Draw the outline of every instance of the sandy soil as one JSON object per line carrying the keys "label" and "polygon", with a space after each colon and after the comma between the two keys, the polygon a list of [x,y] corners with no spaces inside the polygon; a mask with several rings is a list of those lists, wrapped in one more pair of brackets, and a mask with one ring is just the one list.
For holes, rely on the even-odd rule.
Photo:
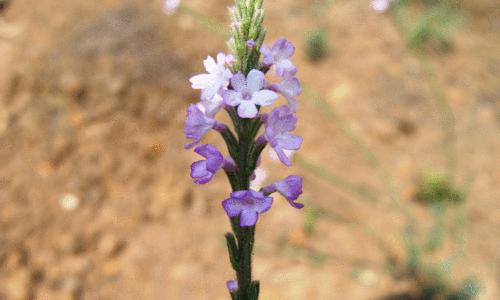
{"label": "sandy soil", "polygon": [[[220,205],[230,189],[221,173],[210,186],[196,187],[189,178],[188,165],[196,156],[181,149],[185,141],[182,132],[185,106],[198,98],[189,88],[187,77],[202,71],[201,59],[225,48],[225,38],[210,31],[185,13],[167,17],[160,9],[160,1],[12,0],[0,13],[0,236],[0,299],[227,299],[224,282],[232,277],[222,234],[230,228]],[[388,258],[398,262],[404,260],[403,217],[397,204],[408,207],[425,230],[432,220],[427,208],[413,201],[416,183],[422,172],[445,169],[450,154],[445,144],[442,117],[424,73],[414,55],[408,50],[388,17],[371,11],[366,0],[338,0],[318,17],[312,8],[315,1],[266,1],[268,41],[285,35],[298,45],[296,60],[306,92],[300,99],[299,132],[306,140],[294,167],[288,170],[265,157],[264,163],[270,173],[269,181],[295,172],[304,176],[307,211],[292,210],[281,198],[259,224],[255,256],[255,277],[262,281],[262,299],[383,299],[415,288],[407,279],[391,275],[386,265]],[[463,6],[469,21],[453,38],[454,50],[448,54],[431,54],[431,61],[454,114],[457,154],[455,180],[470,191],[463,209],[465,217],[465,256],[461,256],[452,276],[458,282],[471,274],[480,279],[483,289],[478,299],[499,300],[500,264],[500,137],[500,34],[498,4],[493,0],[484,0]],[[305,32],[320,27],[328,31],[330,46],[327,58],[315,64],[306,59],[302,45]],[[315,162],[375,196],[375,203],[366,202],[343,184],[337,185],[313,175],[303,161]],[[225,23],[228,1],[184,1],[189,6]],[[334,110],[318,109],[312,89],[316,90]],[[315,210],[321,211],[311,233],[304,224]],[[353,135],[377,157],[375,162],[359,144],[353,143]],[[208,139],[216,144],[220,141],[214,135]],[[450,255],[448,250],[435,256]]]}

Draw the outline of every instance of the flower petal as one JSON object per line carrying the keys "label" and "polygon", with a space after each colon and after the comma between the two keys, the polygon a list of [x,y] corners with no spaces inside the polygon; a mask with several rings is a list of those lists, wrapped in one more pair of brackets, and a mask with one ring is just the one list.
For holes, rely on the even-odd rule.
{"label": "flower petal", "polygon": [[224,97],[223,95],[224,101],[225,103],[230,106],[236,106],[240,104],[241,102],[241,94],[238,92],[231,90],[227,90],[225,91],[224,92]]}
{"label": "flower petal", "polygon": [[218,69],[218,66],[215,60],[210,56],[208,56],[207,59],[205,59],[203,63],[208,73],[216,73]]}
{"label": "flower petal", "polygon": [[196,161],[198,162],[194,162],[191,166],[191,172],[190,174],[192,178],[193,178],[195,183],[200,184],[204,184],[209,182],[212,178],[214,174],[210,172],[206,169],[206,161]]}
{"label": "flower petal", "polygon": [[264,57],[262,63],[267,66],[273,65],[274,61],[272,54],[272,50],[267,46],[262,46],[260,50],[260,51]]}
{"label": "flower petal", "polygon": [[253,69],[255,70],[251,70],[247,76],[247,87],[250,91],[255,93],[255,92],[259,91],[263,88],[265,81],[265,76],[263,72]]}
{"label": "flower petal", "polygon": [[244,118],[253,118],[257,116],[258,112],[257,108],[256,108],[255,104],[249,101],[241,101],[241,102],[238,107],[238,113],[239,117]]}
{"label": "flower petal", "polygon": [[226,286],[230,293],[233,293],[237,291],[238,289],[238,284],[237,280],[230,280],[226,282]]}
{"label": "flower petal", "polygon": [[243,91],[246,87],[246,81],[245,77],[242,73],[238,73],[234,75],[233,75],[230,80],[232,88],[236,91]]}
{"label": "flower petal", "polygon": [[297,102],[296,98],[292,98],[291,97],[287,98],[288,103],[291,111],[294,112],[296,112],[297,108]]}
{"label": "flower petal", "polygon": [[213,99],[219,90],[221,86],[220,87],[220,82],[212,82],[212,84],[203,89],[201,97],[202,100],[208,100]]}
{"label": "flower petal", "polygon": [[254,208],[256,212],[257,212],[260,214],[267,212],[271,207],[273,202],[273,198],[271,197],[265,197],[262,199],[255,200]]}
{"label": "flower petal", "polygon": [[226,55],[224,53],[220,52],[221,53],[218,53],[216,58],[217,60],[217,64],[218,68],[224,68],[224,67],[226,63]]}
{"label": "flower petal", "polygon": [[230,80],[231,79],[233,75],[231,71],[229,69],[225,69],[223,73],[222,72],[221,85],[222,85],[221,88],[226,89],[228,87]]}
{"label": "flower petal", "polygon": [[185,144],[184,147],[186,150],[190,149],[199,143],[201,139],[195,139],[193,142]]}
{"label": "flower petal", "polygon": [[201,145],[197,147],[194,151],[196,153],[204,157],[204,158],[219,157],[222,159],[222,155],[217,149],[215,146],[208,144],[204,144],[206,145]]}
{"label": "flower petal", "polygon": [[297,73],[297,69],[290,60],[286,59],[280,59],[276,64],[276,74],[281,77],[284,78],[288,78],[292,77]]}
{"label": "flower petal", "polygon": [[294,55],[295,49],[295,48],[293,44],[284,38],[279,38],[274,44],[272,48],[273,52],[282,58],[289,58]]}
{"label": "flower petal", "polygon": [[229,217],[235,217],[239,215],[245,209],[245,205],[243,201],[241,200],[232,198],[228,198],[222,202],[222,205],[224,209]]}
{"label": "flower petal", "polygon": [[278,181],[274,183],[274,185],[277,191],[281,194],[289,201],[294,201],[298,199],[298,198],[302,193],[302,179],[300,176],[292,175],[290,176],[289,176],[283,180]]}
{"label": "flower petal", "polygon": [[301,88],[300,83],[298,79],[294,77],[286,79],[285,80],[278,84],[276,84],[272,86],[273,90],[277,90],[280,93],[285,97],[287,98],[292,97],[296,97],[300,95],[302,91],[301,92]]}
{"label": "flower petal", "polygon": [[215,95],[212,99],[208,100],[203,99],[202,101],[197,104],[198,108],[208,117],[210,118],[214,118],[217,113],[221,110],[224,105],[224,101],[223,97],[219,94],[215,94]]}
{"label": "flower petal", "polygon": [[274,149],[280,161],[287,166],[290,167],[292,164],[289,158],[280,147],[276,147],[272,148]]}
{"label": "flower petal", "polygon": [[298,150],[302,144],[303,138],[299,136],[291,134],[284,134],[277,138],[278,142],[278,143],[283,149],[292,150]]}
{"label": "flower petal", "polygon": [[291,206],[298,209],[302,209],[305,205],[303,203],[299,203],[294,201],[288,201]]}
{"label": "flower petal", "polygon": [[267,179],[268,175],[267,171],[265,169],[258,167],[260,168],[255,169],[253,179],[251,179],[251,188],[257,190],[261,188],[265,180]]}
{"label": "flower petal", "polygon": [[248,210],[244,210],[241,212],[240,219],[240,226],[244,227],[248,227],[253,226],[255,225],[258,219],[258,213],[254,211]]}
{"label": "flower petal", "polygon": [[231,193],[231,197],[233,198],[242,199],[246,196],[247,192],[246,190],[239,190],[241,191],[236,191]]}
{"label": "flower petal", "polygon": [[194,89],[204,89],[210,86],[213,80],[212,79],[212,75],[208,74],[200,74],[190,78],[189,81],[191,82],[193,90]]}
{"label": "flower petal", "polygon": [[254,93],[252,97],[252,102],[259,105],[263,106],[267,106],[272,105],[277,98],[278,98],[278,94],[272,91],[268,90],[261,90],[259,91]]}

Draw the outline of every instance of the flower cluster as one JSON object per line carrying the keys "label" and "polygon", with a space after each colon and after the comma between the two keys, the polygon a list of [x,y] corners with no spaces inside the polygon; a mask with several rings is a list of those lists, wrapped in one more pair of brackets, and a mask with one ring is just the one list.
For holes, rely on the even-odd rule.
{"label": "flower cluster", "polygon": [[[262,26],[263,16],[262,0],[236,0],[236,5],[230,9],[232,17],[231,31],[233,36],[228,43],[232,54],[219,53],[214,57],[208,56],[204,61],[206,73],[193,76],[190,80],[192,88],[200,91],[200,102],[188,106],[184,132],[189,142],[184,146],[204,158],[192,164],[190,174],[196,184],[205,184],[211,181],[219,170],[224,170],[233,190],[227,199],[222,201],[222,206],[231,221],[234,235],[229,232],[226,236],[231,262],[237,274],[238,281],[233,280],[228,282],[228,287],[233,299],[257,299],[259,286],[258,281],[251,281],[251,255],[255,225],[261,215],[269,210],[273,203],[273,193],[279,193],[295,208],[301,209],[304,205],[296,201],[302,193],[302,179],[298,176],[291,176],[267,185],[263,184],[265,175],[256,168],[260,163],[263,150],[269,145],[279,160],[286,166],[292,166],[291,154],[301,147],[303,139],[291,133],[296,127],[297,98],[301,93],[300,81],[296,78],[297,70],[291,59],[295,51],[293,43],[281,37],[271,46],[263,46],[265,31]],[[225,156],[215,146],[201,143],[204,136],[213,130],[222,136],[229,154]],[[231,121],[231,127],[216,119],[221,112],[227,112]],[[261,182],[252,184],[252,180]]]}
{"label": "flower cluster", "polygon": [[[280,161],[287,166],[291,166],[291,162],[285,151],[298,150],[302,142],[302,138],[289,132],[295,130],[297,119],[295,113],[297,107],[296,98],[301,92],[300,83],[296,77],[297,69],[290,60],[296,48],[288,41],[281,37],[272,47],[262,46],[260,50],[264,57],[256,69],[252,69],[246,75],[234,69],[234,56],[219,53],[215,59],[209,56],[203,63],[207,73],[194,76],[190,80],[193,89],[201,90],[200,102],[188,107],[184,134],[191,142],[186,145],[187,150],[200,143],[203,136],[212,130],[220,132],[231,150],[229,156],[225,158],[215,146],[207,144],[196,147],[195,152],[206,159],[191,164],[191,176],[196,184],[204,184],[209,182],[218,170],[223,169],[231,179],[243,175],[251,179],[261,153],[265,146],[269,145],[275,152]],[[302,192],[302,182],[299,176],[291,176],[284,180],[276,182],[258,191],[250,190],[248,186],[240,186],[221,204],[230,218],[239,217],[240,226],[255,226],[259,215],[269,210],[273,202],[270,194],[278,192],[284,196],[294,208],[303,208],[302,204],[294,202]],[[216,120],[216,115],[222,110],[227,111],[232,118],[238,138],[232,133],[228,126]],[[254,151],[241,149],[241,140],[247,138],[248,133],[254,137],[258,134],[257,130],[263,125],[265,127],[262,134],[253,140],[246,148],[253,148]],[[273,109],[267,114],[263,110],[277,102],[280,94],[288,101],[288,105],[283,105]],[[267,72],[272,72],[282,80],[276,83],[271,83],[266,80]],[[244,124],[252,128],[254,132],[242,132]],[[255,47],[255,42],[249,43],[249,47]],[[248,163],[238,164],[241,160]],[[240,171],[239,168],[248,168]]]}

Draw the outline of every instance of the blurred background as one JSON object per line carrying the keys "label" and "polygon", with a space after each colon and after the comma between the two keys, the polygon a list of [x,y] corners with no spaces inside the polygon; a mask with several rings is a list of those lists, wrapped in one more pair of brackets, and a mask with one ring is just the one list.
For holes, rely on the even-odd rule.
{"label": "blurred background", "polygon": [[[289,170],[264,153],[262,185],[295,173],[304,177],[303,210],[295,210],[277,196],[274,207],[258,223],[254,260],[254,277],[261,280],[261,299],[500,299],[500,11],[498,0],[452,1],[393,1],[387,9],[368,0],[266,0],[267,45],[284,35],[298,47],[294,59],[304,91],[300,98],[298,133],[306,139],[301,150],[294,155],[294,166]],[[189,176],[189,165],[197,156],[182,148],[186,141],[182,132],[186,106],[198,100],[198,93],[190,89],[188,77],[203,72],[202,59],[225,50],[228,0],[185,0],[176,11],[166,11],[161,0],[0,0],[0,300],[34,299],[228,299],[224,281],[233,278],[223,234],[231,228],[220,204],[231,189],[221,172],[209,186],[195,186]],[[221,146],[220,138],[212,133],[207,140]]]}

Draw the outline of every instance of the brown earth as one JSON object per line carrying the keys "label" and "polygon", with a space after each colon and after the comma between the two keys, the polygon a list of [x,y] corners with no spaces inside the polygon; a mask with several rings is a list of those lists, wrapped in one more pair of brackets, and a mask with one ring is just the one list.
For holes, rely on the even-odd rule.
{"label": "brown earth", "polygon": [[[201,59],[225,49],[225,37],[212,32],[184,12],[170,17],[162,13],[160,1],[0,0],[0,97],[0,299],[228,299],[224,282],[234,276],[227,258],[223,233],[230,229],[219,202],[228,195],[229,187],[221,173],[210,186],[195,186],[189,178],[188,165],[196,156],[184,150],[182,130],[185,107],[199,97],[188,85],[188,77],[202,71]],[[305,177],[304,200],[310,210],[295,211],[280,199],[259,222],[255,255],[255,277],[262,281],[262,299],[380,299],[413,290],[411,281],[390,274],[386,265],[387,258],[402,262],[404,254],[402,205],[415,214],[422,228],[427,229],[432,219],[427,209],[413,201],[416,181],[423,172],[445,169],[449,155],[442,124],[442,116],[425,73],[415,56],[408,50],[387,15],[372,12],[365,0],[338,0],[318,15],[313,12],[315,1],[266,1],[268,41],[280,36],[289,37],[298,47],[296,60],[306,92],[300,99],[298,131],[306,141],[291,171],[265,158],[263,163],[271,173],[269,181],[295,172]],[[457,283],[472,274],[483,284],[479,299],[500,299],[500,155],[500,31],[498,2],[492,0],[468,1],[463,8],[469,22],[452,38],[454,48],[450,54],[431,54],[431,61],[454,114],[456,141],[456,182],[469,190],[466,205],[455,210],[465,212],[465,255],[461,255],[452,277]],[[325,60],[310,64],[302,49],[304,33],[317,26],[328,30],[330,49]],[[344,184],[333,185],[311,173],[306,162],[314,162],[376,196],[377,203],[364,202]],[[232,1],[190,1],[185,4],[218,20],[226,20],[226,8]],[[313,88],[336,110],[331,114],[317,107]],[[311,234],[304,225],[318,208],[322,210]],[[353,134],[377,157],[376,161],[358,144],[352,142]],[[208,140],[220,144],[214,135]]]}

